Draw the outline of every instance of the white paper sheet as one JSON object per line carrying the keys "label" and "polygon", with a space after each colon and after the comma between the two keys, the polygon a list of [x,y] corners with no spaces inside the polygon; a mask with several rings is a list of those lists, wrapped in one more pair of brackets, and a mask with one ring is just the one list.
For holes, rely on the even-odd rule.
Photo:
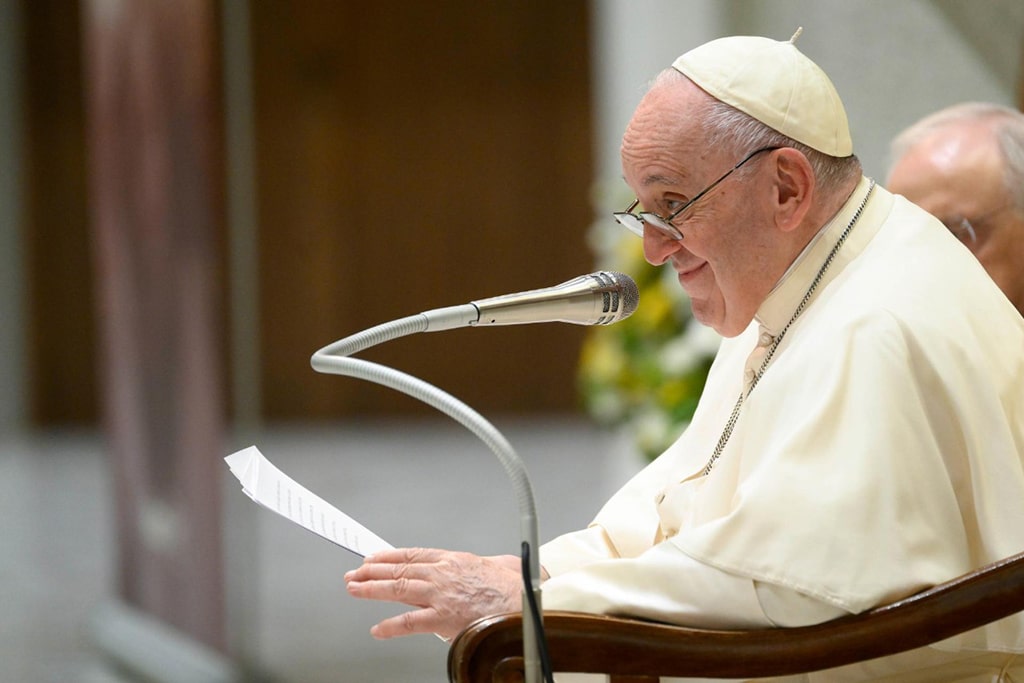
{"label": "white paper sheet", "polygon": [[244,492],[257,503],[353,553],[362,557],[393,546],[292,479],[276,467],[253,445],[224,458],[231,471],[241,483]]}

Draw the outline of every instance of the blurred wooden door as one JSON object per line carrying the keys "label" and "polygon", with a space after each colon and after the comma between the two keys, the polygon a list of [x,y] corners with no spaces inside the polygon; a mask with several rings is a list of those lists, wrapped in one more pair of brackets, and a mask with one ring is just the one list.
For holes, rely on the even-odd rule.
{"label": "blurred wooden door", "polygon": [[[257,182],[259,230],[264,413],[270,419],[416,412],[424,408],[399,394],[347,378],[315,374],[308,358],[318,347],[373,325],[426,310],[518,290],[552,285],[589,270],[592,262],[583,237],[590,219],[591,141],[587,5],[586,1],[519,0],[369,3],[324,1],[252,3]],[[439,385],[480,410],[510,412],[570,411],[575,407],[574,372],[583,328],[561,324],[455,331],[397,340],[363,355]]]}
{"label": "blurred wooden door", "polygon": [[[399,394],[350,379],[318,375],[309,368],[308,357],[322,345],[379,322],[492,295],[550,285],[592,269],[584,234],[590,221],[591,137],[587,0],[454,0],[445,2],[304,0],[251,3],[260,265],[259,307],[263,417],[274,420],[417,412],[427,409]],[[89,260],[78,2],[20,0],[25,26],[25,183],[30,411],[33,425],[94,424],[97,419],[96,321]],[[520,413],[574,410],[576,356],[584,329],[565,324],[448,332],[397,341],[365,355],[435,383],[481,410]],[[218,326],[228,334],[226,309]],[[212,225],[222,243],[226,230]]]}

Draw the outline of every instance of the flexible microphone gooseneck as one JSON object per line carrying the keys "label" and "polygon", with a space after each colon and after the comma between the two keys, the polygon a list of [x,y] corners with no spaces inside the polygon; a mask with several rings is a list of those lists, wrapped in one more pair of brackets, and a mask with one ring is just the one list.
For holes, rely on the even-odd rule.
{"label": "flexible microphone gooseneck", "polygon": [[[544,648],[541,602],[538,527],[533,493],[525,466],[505,437],[476,411],[444,391],[408,374],[376,363],[349,357],[368,348],[409,334],[465,327],[559,321],[582,325],[609,324],[625,319],[637,309],[639,298],[635,281],[620,272],[598,271],[552,287],[485,299],[458,306],[432,310],[372,327],[321,348],[311,357],[311,365],[317,372],[354,377],[395,389],[433,407],[457,421],[477,436],[495,453],[513,484],[520,512],[521,535],[524,548],[523,632],[525,683],[540,683],[543,666],[540,650]],[[544,676],[550,681],[551,672],[543,670]]]}

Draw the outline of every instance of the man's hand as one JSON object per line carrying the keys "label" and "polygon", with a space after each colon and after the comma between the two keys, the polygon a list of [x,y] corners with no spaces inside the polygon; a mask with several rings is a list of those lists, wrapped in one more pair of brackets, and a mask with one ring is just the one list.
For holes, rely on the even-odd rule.
{"label": "man's hand", "polygon": [[353,597],[398,602],[418,608],[381,622],[371,629],[372,636],[382,639],[419,633],[434,633],[448,639],[456,635],[471,622],[481,617],[501,613],[522,611],[522,591],[521,559],[511,555],[483,557],[467,553],[434,549],[406,548],[379,552],[366,558],[362,566],[345,574],[346,589]]}

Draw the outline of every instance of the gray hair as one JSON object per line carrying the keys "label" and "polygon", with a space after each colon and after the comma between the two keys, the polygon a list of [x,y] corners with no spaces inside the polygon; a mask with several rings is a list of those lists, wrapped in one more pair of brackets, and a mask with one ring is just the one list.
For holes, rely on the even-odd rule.
{"label": "gray hair", "polygon": [[948,107],[925,117],[913,124],[895,137],[890,146],[890,168],[912,148],[932,133],[947,126],[974,123],[987,125],[993,133],[1003,160],[1003,180],[1008,197],[1018,209],[1024,210],[1024,113],[1003,105],[979,102],[966,102]]}
{"label": "gray hair", "polygon": [[709,145],[730,147],[740,154],[748,153],[756,149],[774,146],[795,148],[807,158],[819,187],[827,193],[837,190],[853,176],[862,174],[861,165],[856,156],[836,157],[825,154],[783,134],[730,105],[710,97],[702,116],[702,124]]}
{"label": "gray hair", "polygon": [[[796,149],[806,157],[811,167],[818,185],[826,193],[837,191],[853,176],[858,176],[863,172],[857,156],[834,157],[818,151],[779,132],[751,116],[728,104],[708,95],[704,100],[704,107],[693,114],[699,117],[708,147],[722,146],[732,151],[737,158],[764,147],[787,147]],[[671,79],[687,77],[674,69],[670,68],[663,71],[655,80],[653,86]],[[739,169],[741,174],[748,169]]]}

